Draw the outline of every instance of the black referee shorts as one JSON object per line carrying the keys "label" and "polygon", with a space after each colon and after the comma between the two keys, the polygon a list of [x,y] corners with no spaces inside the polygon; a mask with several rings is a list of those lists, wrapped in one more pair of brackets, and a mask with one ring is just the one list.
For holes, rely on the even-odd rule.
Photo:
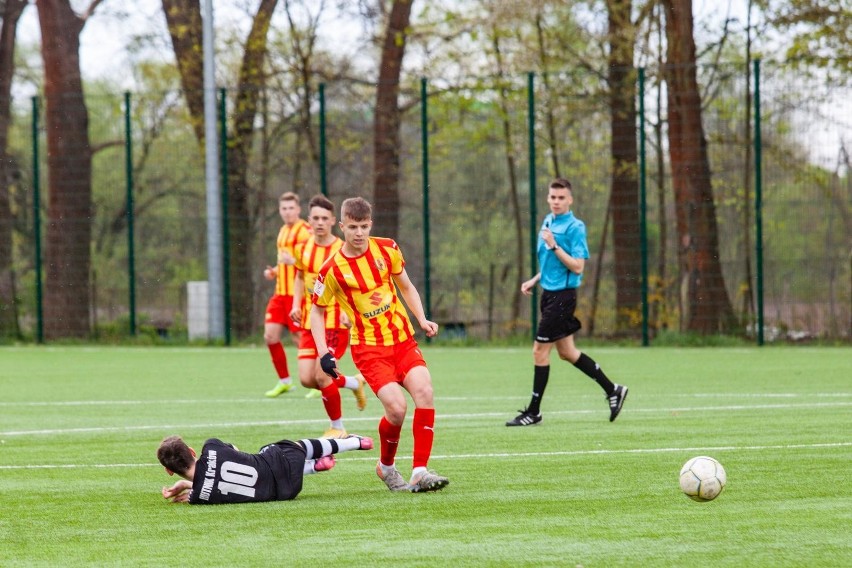
{"label": "black referee shorts", "polygon": [[543,343],[551,343],[573,334],[581,329],[581,323],[574,315],[576,307],[576,288],[571,288],[557,291],[543,291],[540,303],[540,318],[536,335],[536,341]]}

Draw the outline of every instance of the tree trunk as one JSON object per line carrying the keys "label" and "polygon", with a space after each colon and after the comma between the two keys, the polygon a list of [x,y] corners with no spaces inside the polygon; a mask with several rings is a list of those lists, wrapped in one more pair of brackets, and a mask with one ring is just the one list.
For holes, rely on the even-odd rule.
{"label": "tree trunk", "polygon": [[27,0],[7,0],[3,8],[0,32],[0,337],[18,337],[20,332],[15,301],[16,292],[14,284],[13,259],[13,222],[11,209],[9,188],[13,172],[10,167],[12,162],[7,154],[8,148],[8,136],[11,119],[11,86],[15,68],[14,58],[17,23],[27,4]]}
{"label": "tree trunk", "polygon": [[[656,119],[654,125],[654,138],[656,149],[656,165],[657,177],[656,181],[657,207],[659,225],[657,271],[657,282],[654,295],[658,298],[652,305],[654,309],[652,319],[655,329],[668,329],[668,322],[665,318],[669,298],[667,278],[667,264],[668,218],[666,214],[665,171],[665,161],[663,147],[663,107],[662,103],[663,89],[663,78],[658,75],[656,86]],[[656,21],[658,36],[658,69],[664,69],[662,7],[658,5]]]}
{"label": "tree trunk", "polygon": [[49,187],[48,222],[46,233],[46,279],[44,303],[45,338],[87,337],[90,333],[91,204],[91,152],[88,130],[88,115],[85,103],[79,63],[79,35],[85,22],[74,13],[68,0],[37,0],[42,41],[42,54],[44,66]]}
{"label": "tree trunk", "polygon": [[608,58],[609,76],[610,135],[611,158],[611,190],[610,199],[613,222],[613,243],[616,285],[616,331],[625,331],[638,328],[641,319],[636,317],[641,309],[641,257],[639,203],[638,159],[636,132],[637,115],[635,97],[636,74],[633,65],[635,33],[631,18],[632,0],[607,0],[609,54]]}
{"label": "tree trunk", "polygon": [[546,47],[541,13],[539,11],[535,17],[536,36],[537,40],[539,65],[542,71],[543,91],[545,95],[544,101],[545,107],[544,111],[548,141],[548,151],[551,163],[551,178],[563,177],[560,170],[558,138],[556,131],[555,106],[555,96],[549,79],[549,53]]}
{"label": "tree trunk", "polygon": [[374,227],[373,234],[398,239],[399,231],[400,205],[399,186],[400,164],[400,112],[398,101],[400,77],[413,0],[394,0],[392,5],[382,49],[376,97],[374,132]]}
{"label": "tree trunk", "polygon": [[202,47],[203,31],[200,0],[161,0],[173,46],[181,79],[181,83],[190,113],[190,121],[202,149],[205,136],[204,126],[203,69],[203,51]]}
{"label": "tree trunk", "polygon": [[[510,114],[507,89],[505,85],[505,74],[498,30],[492,28],[492,40],[497,70],[497,76],[500,82],[499,95],[504,146],[509,180],[509,199],[512,210],[515,242],[515,260],[514,264],[516,271],[515,288],[519,288],[526,270],[524,236],[521,210],[517,179],[517,168],[514,153],[514,147],[509,119]],[[513,294],[510,321],[515,322],[520,321],[521,304],[523,296],[519,294]],[[535,187],[530,189],[535,193]]]}
{"label": "tree trunk", "polygon": [[249,201],[254,191],[248,180],[249,153],[252,147],[255,118],[257,114],[259,96],[264,83],[263,66],[267,45],[267,36],[272,15],[279,0],[262,0],[248,36],[241,66],[234,118],[233,138],[228,144],[228,214],[230,263],[228,267],[231,287],[230,306],[232,331],[239,337],[244,337],[252,333],[255,326],[252,296],[253,285],[252,276],[252,221],[249,214]]}
{"label": "tree trunk", "polygon": [[676,222],[682,271],[686,280],[684,284],[686,299],[684,319],[686,330],[706,334],[718,333],[727,330],[733,322],[733,309],[725,286],[719,254],[717,222],[712,189],[706,137],[703,130],[700,94],[698,89],[691,0],[663,0],[666,13],[667,59],[665,71],[668,87],[669,146],[676,214]]}

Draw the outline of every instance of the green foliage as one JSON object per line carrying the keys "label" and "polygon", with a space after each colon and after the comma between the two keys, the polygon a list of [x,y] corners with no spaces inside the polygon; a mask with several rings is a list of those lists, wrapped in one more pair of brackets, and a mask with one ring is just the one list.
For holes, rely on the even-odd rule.
{"label": "green foliage", "polygon": [[[11,347],[0,353],[4,392],[0,422],[3,516],[0,520],[0,563],[4,566],[170,565],[179,556],[219,565],[268,566],[270,550],[280,551],[293,567],[316,564],[318,549],[340,566],[675,566],[688,557],[716,566],[839,566],[849,554],[848,528],[852,494],[841,480],[852,456],[848,348],[597,348],[589,351],[611,377],[630,386],[630,396],[619,419],[610,425],[604,399],[596,384],[555,358],[543,407],[544,422],[533,428],[507,428],[502,424],[527,402],[532,377],[529,347],[472,349],[422,346],[434,379],[437,425],[430,467],[452,479],[445,491],[422,495],[389,493],[373,473],[379,451],[341,453],[335,470],[306,478],[301,496],[289,502],[209,507],[167,504],[159,488],[174,481],[157,463],[154,452],[162,437],[179,433],[195,448],[214,435],[250,452],[271,441],[319,435],[327,424],[320,401],[303,399],[301,388],[271,401],[262,395],[274,377],[265,349]],[[677,473],[687,459],[704,453],[719,459],[729,473],[727,489],[712,503],[694,503],[679,492]],[[344,418],[349,431],[374,436],[382,410],[372,395],[364,412],[358,413],[352,397],[344,397]],[[396,463],[405,476],[411,471],[410,407]]]}
{"label": "green foliage", "polygon": [[[530,305],[518,293],[519,280],[536,271],[529,244],[546,209],[542,187],[557,166],[578,187],[575,209],[587,226],[592,255],[579,301],[584,319],[595,308],[595,335],[615,334],[615,289],[610,236],[603,238],[610,179],[609,141],[605,52],[606,9],[601,3],[537,0],[531,3],[433,2],[418,4],[401,91],[402,125],[401,241],[412,277],[423,292],[424,248],[419,79],[429,79],[429,109],[432,311],[443,320],[466,322],[479,342],[490,316],[497,339],[526,336]],[[841,46],[848,9],[825,2],[798,0],[791,2],[756,2],[764,12],[751,37],[762,40],[776,29],[790,32],[794,51],[813,44],[813,60],[764,64],[762,81],[767,312],[777,326],[848,337],[849,283],[848,242],[848,168],[836,150],[828,162],[820,160],[843,142],[830,126],[849,124],[843,113],[849,77],[818,65],[848,65],[848,46]],[[307,196],[319,191],[318,140],[309,136],[301,115],[310,106],[309,124],[315,125],[317,83],[325,82],[329,191],[335,203],[353,195],[372,196],[373,83],[353,53],[339,53],[324,34],[313,3],[293,3],[294,27],[272,26],[267,61],[268,80],[250,159],[251,263],[259,268],[269,262],[278,225],[274,197],[291,188]],[[173,321],[183,318],[186,281],[206,279],[206,200],[202,153],[189,122],[177,71],[172,64],[144,59],[156,38],[138,36],[131,52],[137,88],[132,94],[132,121],[136,284],[139,310],[158,320]],[[744,22],[729,22],[722,39],[711,29],[709,50],[700,45],[704,124],[709,144],[723,267],[728,288],[744,325],[754,319],[754,304],[747,283],[754,282],[753,155],[748,153],[753,118],[746,115],[746,74]],[[110,327],[128,311],[128,258],[122,88],[107,78],[86,83],[93,147],[93,263],[96,325]],[[24,334],[33,335],[36,309],[35,292],[29,99],[14,100],[10,155],[20,176],[10,189],[15,227],[13,255]],[[681,272],[665,154],[661,171],[656,171],[658,148],[648,141],[650,278],[665,281],[652,298],[662,328],[677,329]],[[655,120],[655,23],[648,19],[641,23],[636,55],[648,70],[647,129]],[[235,85],[244,30],[230,22],[218,35],[222,84]],[[530,211],[526,73],[535,72],[536,143],[538,151],[532,189],[537,212]],[[511,201],[508,159],[514,161],[520,205],[520,245]],[[254,311],[260,312],[270,288],[254,273]],[[666,210],[655,211],[654,177],[663,178]],[[592,304],[593,269],[603,251],[598,304]],[[23,84],[38,84],[37,64],[20,66]],[[499,38],[504,74],[495,77],[493,37]],[[654,274],[664,244],[666,275]],[[506,148],[502,120],[508,120],[512,143]],[[298,50],[314,38],[307,62]],[[668,223],[667,242],[661,243],[663,221]],[[48,202],[43,179],[43,211]],[[803,136],[811,125],[817,136]]]}

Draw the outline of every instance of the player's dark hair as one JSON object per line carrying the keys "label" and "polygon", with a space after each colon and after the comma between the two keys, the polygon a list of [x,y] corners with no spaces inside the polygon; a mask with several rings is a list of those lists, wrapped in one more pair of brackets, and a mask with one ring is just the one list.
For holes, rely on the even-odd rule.
{"label": "player's dark hair", "polygon": [[308,209],[315,207],[320,207],[327,210],[333,215],[335,214],[335,207],[332,201],[322,195],[317,195],[312,197],[309,203]]}
{"label": "player's dark hair", "polygon": [[372,217],[372,207],[367,201],[359,197],[346,199],[342,204],[341,209],[341,216],[356,221],[370,220]]}
{"label": "player's dark hair", "polygon": [[194,463],[194,457],[188,445],[183,441],[181,437],[176,435],[165,438],[161,443],[157,451],[157,456],[159,461],[164,467],[177,474],[184,475]]}
{"label": "player's dark hair", "polygon": [[296,193],[292,192],[284,192],[279,198],[279,202],[288,201],[294,201],[298,206],[300,203],[300,198]]}
{"label": "player's dark hair", "polygon": [[562,178],[554,178],[550,183],[549,188],[557,189],[561,188],[562,189],[567,189],[572,192],[572,186],[569,180]]}

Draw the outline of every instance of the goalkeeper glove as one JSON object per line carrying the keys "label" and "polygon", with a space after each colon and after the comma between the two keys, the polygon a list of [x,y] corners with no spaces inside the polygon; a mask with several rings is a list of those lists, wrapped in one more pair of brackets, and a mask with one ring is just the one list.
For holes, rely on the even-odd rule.
{"label": "goalkeeper glove", "polygon": [[322,356],[320,360],[320,364],[322,369],[325,374],[332,378],[336,378],[339,374],[336,372],[337,364],[336,358],[330,353],[326,353],[326,354]]}

